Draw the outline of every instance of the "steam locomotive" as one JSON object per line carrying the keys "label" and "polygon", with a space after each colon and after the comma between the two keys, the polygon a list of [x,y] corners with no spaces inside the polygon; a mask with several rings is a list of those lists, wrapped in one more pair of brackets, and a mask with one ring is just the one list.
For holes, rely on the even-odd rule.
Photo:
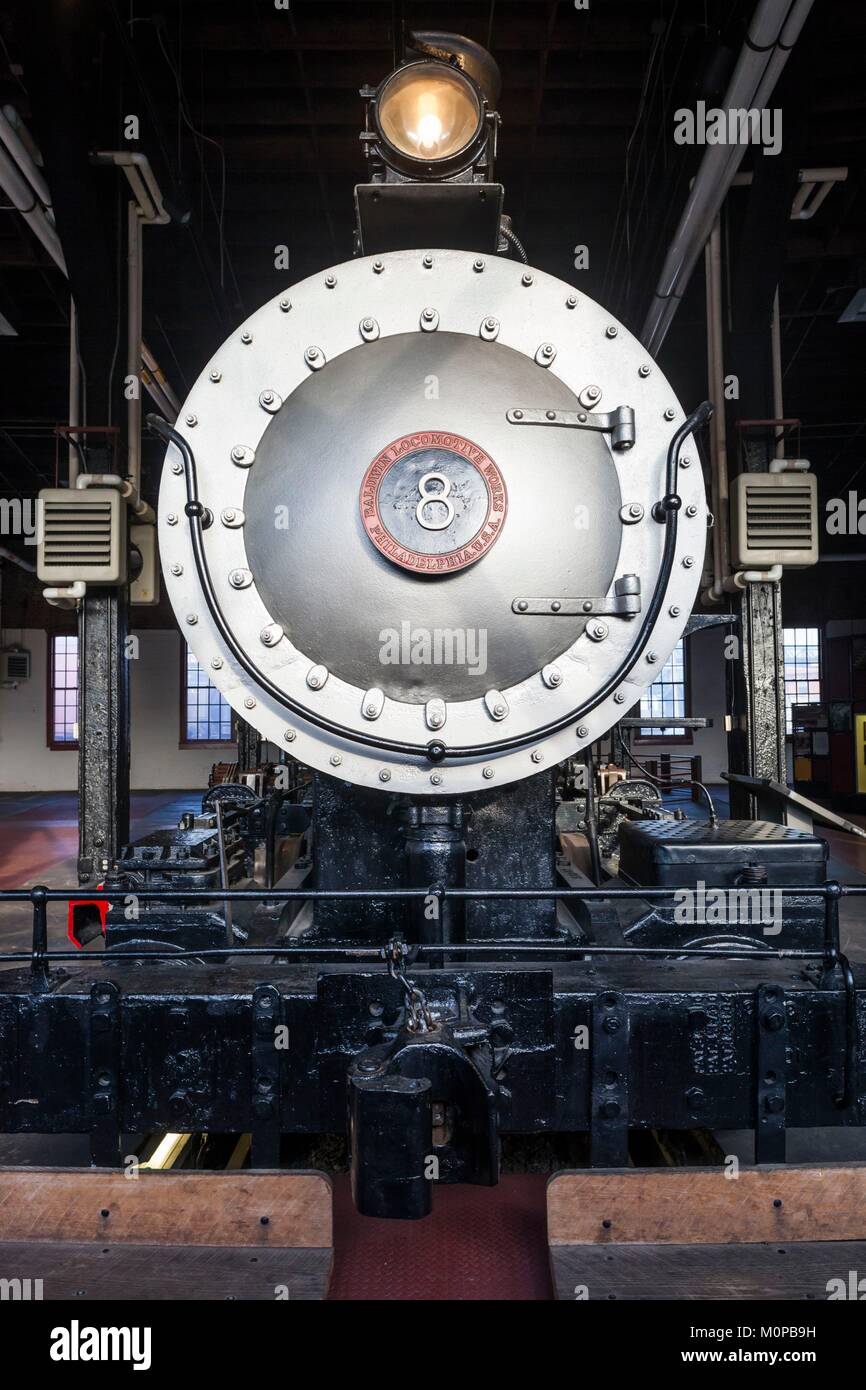
{"label": "steam locomotive", "polygon": [[[184,637],[215,686],[268,750],[269,782],[216,785],[179,825],[126,850],[105,880],[105,948],[39,985],[39,1035],[18,1023],[15,1081],[0,1094],[1,1127],[90,1132],[96,1162],[117,1163],[121,1134],[152,1129],[252,1132],[254,1165],[276,1166],[285,1134],[347,1133],[356,1201],[365,1213],[419,1218],[429,1211],[435,1181],[496,1182],[503,1134],[587,1133],[592,1164],[625,1165],[630,1130],[755,1127],[759,1160],[784,1158],[786,1126],[859,1123],[857,985],[838,947],[838,892],[826,883],[826,845],[812,834],[760,821],[676,820],[659,807],[618,824],[618,874],[605,880],[563,862],[556,837],[558,768],[575,765],[640,699],[687,628],[697,596],[708,521],[698,436],[711,407],[687,413],[649,353],[601,304],[523,260],[494,179],[496,71],[489,57],[467,41],[420,34],[404,64],[366,97],[369,180],[356,191],[357,255],[282,292],[238,327],[204,368],[174,425],[150,420],[167,445],[159,498],[159,544],[166,587]],[[776,888],[786,907],[771,939],[760,922],[681,923],[672,907],[675,887]],[[0,976],[0,1018],[34,1008],[32,982],[18,973]],[[50,1075],[39,1065],[40,1047],[64,1039]],[[589,791],[580,815],[591,845],[595,828]],[[142,908],[131,920],[123,905],[132,893]]]}

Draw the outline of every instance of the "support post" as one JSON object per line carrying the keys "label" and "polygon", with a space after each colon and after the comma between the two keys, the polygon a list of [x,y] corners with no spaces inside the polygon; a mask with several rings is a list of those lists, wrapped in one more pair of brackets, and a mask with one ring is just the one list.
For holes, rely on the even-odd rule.
{"label": "support post", "polygon": [[260,760],[261,740],[258,731],[246,721],[238,717],[236,726],[237,732],[237,764],[238,774],[254,771],[258,766]]}
{"label": "support post", "polygon": [[80,674],[78,724],[79,750],[79,839],[78,878],[81,885],[98,882],[129,837],[129,788],[130,766],[129,728],[128,627],[129,600],[127,588],[88,590],[79,609],[79,666]]}

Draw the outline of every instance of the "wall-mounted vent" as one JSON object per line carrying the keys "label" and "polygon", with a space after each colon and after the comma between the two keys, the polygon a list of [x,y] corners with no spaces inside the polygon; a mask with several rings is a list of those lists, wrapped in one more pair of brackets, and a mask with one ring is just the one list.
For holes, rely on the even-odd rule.
{"label": "wall-mounted vent", "polygon": [[0,652],[0,682],[16,682],[29,679],[31,674],[31,655],[28,650],[20,649],[12,649]]}
{"label": "wall-mounted vent", "polygon": [[818,561],[817,479],[814,474],[802,471],[773,473],[742,473],[733,481],[731,496],[732,536],[735,568],[767,568],[775,564],[796,568],[808,567]]}
{"label": "wall-mounted vent", "polygon": [[51,585],[71,584],[78,580],[93,584],[114,584],[124,582],[126,577],[126,506],[118,491],[112,488],[93,487],[88,489],[43,489],[39,494],[42,505],[41,539],[37,548],[37,574],[39,579]]}

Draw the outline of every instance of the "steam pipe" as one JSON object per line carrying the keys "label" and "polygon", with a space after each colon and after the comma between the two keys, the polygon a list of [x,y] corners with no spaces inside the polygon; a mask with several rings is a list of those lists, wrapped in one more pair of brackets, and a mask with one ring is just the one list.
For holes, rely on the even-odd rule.
{"label": "steam pipe", "polygon": [[[745,144],[707,146],[690,194],[674,234],[640,336],[648,351],[657,356],[688,283],[696,262],[706,242],[725,197],[745,153]],[[811,0],[760,0],[723,101],[724,110],[764,109],[811,8]]]}

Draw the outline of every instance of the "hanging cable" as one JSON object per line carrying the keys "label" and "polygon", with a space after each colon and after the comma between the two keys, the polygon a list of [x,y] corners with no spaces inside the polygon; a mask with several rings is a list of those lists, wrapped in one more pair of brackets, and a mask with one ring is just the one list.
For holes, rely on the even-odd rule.
{"label": "hanging cable", "polygon": [[[654,776],[647,769],[632,753],[625,743],[620,726],[617,724],[617,732],[622,752],[647,780],[659,787],[671,789],[674,784]],[[696,787],[703,793],[707,801],[709,810],[709,824],[711,828],[716,828],[718,824],[718,818],[713,801],[708,789],[703,783],[696,780],[686,778],[680,785]]]}

